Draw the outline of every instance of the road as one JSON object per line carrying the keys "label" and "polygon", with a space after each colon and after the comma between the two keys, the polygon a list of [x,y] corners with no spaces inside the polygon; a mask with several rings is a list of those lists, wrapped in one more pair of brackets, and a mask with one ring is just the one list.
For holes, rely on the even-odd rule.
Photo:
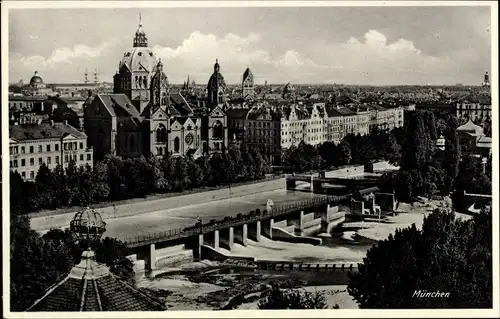
{"label": "road", "polygon": [[204,222],[212,219],[222,219],[226,216],[235,216],[240,213],[247,213],[252,210],[259,209],[265,209],[268,199],[272,199],[275,205],[285,203],[291,203],[305,200],[319,195],[303,192],[297,192],[282,190],[277,190],[237,197],[229,199],[200,203],[157,211],[153,212],[107,220],[107,229],[104,236],[115,237],[119,239],[123,239],[130,236],[141,235],[153,232],[158,232],[173,229],[182,228],[195,224],[198,215]]}

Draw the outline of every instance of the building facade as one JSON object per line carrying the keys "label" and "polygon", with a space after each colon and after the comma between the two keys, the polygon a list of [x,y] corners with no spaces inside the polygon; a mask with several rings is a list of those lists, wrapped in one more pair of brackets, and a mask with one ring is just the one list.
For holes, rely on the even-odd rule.
{"label": "building facade", "polygon": [[49,169],[53,169],[60,165],[65,169],[72,160],[78,166],[86,165],[93,166],[93,149],[87,147],[87,138],[86,134],[69,125],[62,123],[53,123],[9,125],[9,137],[10,169],[19,173],[23,179],[31,181],[35,179],[40,166],[45,163]]}
{"label": "building facade", "polygon": [[474,101],[469,101],[457,103],[455,109],[457,118],[462,122],[467,122],[469,119],[475,123],[480,124],[480,125],[487,121],[491,121],[492,116],[491,105],[491,100],[485,97]]}

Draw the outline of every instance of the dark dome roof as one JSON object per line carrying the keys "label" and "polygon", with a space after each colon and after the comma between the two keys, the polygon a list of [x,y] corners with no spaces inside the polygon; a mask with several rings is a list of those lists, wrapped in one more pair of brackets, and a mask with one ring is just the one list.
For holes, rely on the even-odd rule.
{"label": "dark dome roof", "polygon": [[226,85],[223,77],[220,73],[216,72],[217,73],[213,73],[208,82],[208,87],[211,88],[217,86],[221,86],[225,87]]}
{"label": "dark dome roof", "polygon": [[38,75],[38,71],[36,71],[35,70],[34,75],[30,80],[30,85],[41,84],[43,84],[43,82],[42,78]]}
{"label": "dark dome roof", "polygon": [[244,73],[243,76],[244,80],[248,75],[252,75],[252,73],[250,69],[248,68],[247,68]]}

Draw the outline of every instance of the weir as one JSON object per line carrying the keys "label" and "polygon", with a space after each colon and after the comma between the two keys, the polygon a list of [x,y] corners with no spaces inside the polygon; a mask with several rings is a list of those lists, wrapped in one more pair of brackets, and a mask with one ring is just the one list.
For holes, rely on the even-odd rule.
{"label": "weir", "polygon": [[[154,270],[157,266],[158,255],[156,251],[159,245],[166,247],[184,244],[185,248],[192,251],[191,255],[194,260],[211,259],[223,259],[229,257],[222,253],[221,247],[231,251],[235,243],[248,246],[248,239],[259,242],[262,236],[274,240],[317,245],[322,243],[320,238],[311,237],[321,233],[329,233],[331,229],[344,221],[346,213],[339,210],[339,204],[333,204],[349,200],[349,196],[327,196],[300,203],[278,207],[269,207],[271,211],[253,211],[247,215],[240,215],[232,219],[227,217],[221,221],[213,220],[204,225],[198,225],[181,230],[170,231],[163,237],[145,236],[139,241],[127,242],[130,248],[135,251],[137,259],[145,260],[145,270]],[[393,210],[394,206],[393,194],[377,194],[369,203],[374,211],[378,209]],[[357,206],[363,207],[365,202],[353,201],[355,208],[351,211],[364,211]],[[374,203],[376,199],[380,201],[380,207]],[[189,255],[184,253],[183,257]]]}

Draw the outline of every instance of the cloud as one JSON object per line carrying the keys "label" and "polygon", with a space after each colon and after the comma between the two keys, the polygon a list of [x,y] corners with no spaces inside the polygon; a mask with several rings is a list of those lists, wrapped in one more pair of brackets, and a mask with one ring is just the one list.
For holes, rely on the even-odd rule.
{"label": "cloud", "polygon": [[[484,62],[476,48],[471,48],[435,56],[422,51],[412,40],[401,38],[389,41],[386,35],[377,30],[367,30],[362,37],[351,37],[339,42],[328,42],[323,40],[305,39],[307,45],[295,49],[292,45],[280,52],[271,44],[266,45],[262,35],[254,33],[243,35],[228,33],[223,36],[194,31],[176,46],[157,44],[152,46],[152,50],[164,63],[164,70],[172,83],[181,83],[189,75],[199,83],[206,83],[212,72],[212,67],[217,57],[221,66],[221,71],[228,83],[239,83],[246,66],[251,68],[257,83],[262,83],[266,80],[270,83],[345,83],[381,85],[390,84],[437,84],[454,83],[470,79],[473,84],[475,79],[480,79]],[[106,42],[94,47],[81,44],[55,49],[49,57],[35,56],[24,57],[20,56],[11,57],[11,67],[18,71],[24,68],[24,74],[30,73],[35,69],[51,74],[52,78],[67,76],[90,62],[101,71],[102,76],[110,80],[115,70],[114,65],[122,58],[122,48],[130,49],[125,42],[121,43],[115,40]],[[71,65],[71,68],[61,68],[62,65]],[[73,79],[82,76],[72,74]]]}
{"label": "cloud", "polygon": [[29,67],[54,67],[59,64],[66,63],[71,64],[80,59],[98,58],[107,52],[112,47],[116,45],[116,41],[111,41],[103,42],[101,45],[92,47],[82,44],[76,44],[72,47],[63,47],[55,49],[49,57],[45,58],[41,56],[32,56],[26,57],[22,56],[18,56],[16,63],[20,63],[22,66]]}

